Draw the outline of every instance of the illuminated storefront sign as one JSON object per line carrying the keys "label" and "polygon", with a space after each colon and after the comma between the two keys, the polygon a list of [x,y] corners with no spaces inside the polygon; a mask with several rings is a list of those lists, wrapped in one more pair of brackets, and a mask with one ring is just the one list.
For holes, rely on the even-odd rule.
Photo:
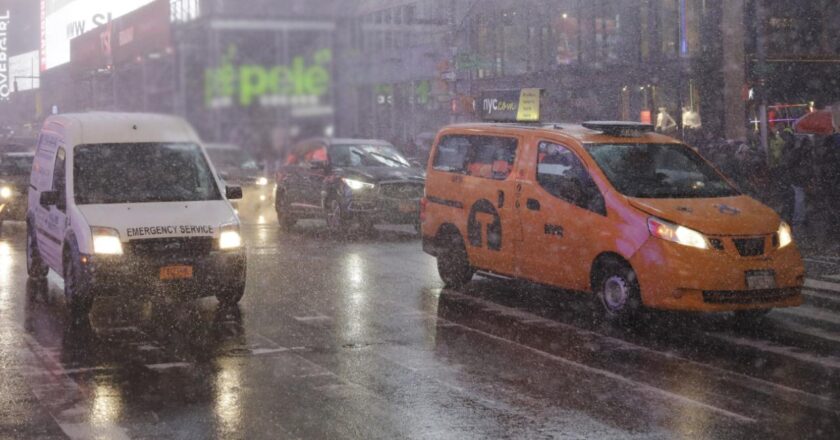
{"label": "illuminated storefront sign", "polygon": [[12,90],[10,85],[9,74],[8,41],[8,36],[7,34],[11,15],[9,10],[0,13],[0,101],[8,101]]}
{"label": "illuminated storefront sign", "polygon": [[154,0],[123,0],[106,2],[99,0],[41,0],[41,17],[42,21],[41,38],[41,70],[48,69],[70,62],[70,40],[86,32],[103,25],[114,19],[133,11],[153,1]]}
{"label": "illuminated storefront sign", "polygon": [[320,105],[329,92],[331,84],[330,64],[332,60],[332,53],[330,49],[323,49],[316,52],[310,57],[297,56],[287,65],[266,66],[257,64],[235,64],[237,47],[230,46],[219,67],[205,70],[205,105],[210,108],[226,108],[234,106],[249,107],[256,104],[266,107],[312,107]]}

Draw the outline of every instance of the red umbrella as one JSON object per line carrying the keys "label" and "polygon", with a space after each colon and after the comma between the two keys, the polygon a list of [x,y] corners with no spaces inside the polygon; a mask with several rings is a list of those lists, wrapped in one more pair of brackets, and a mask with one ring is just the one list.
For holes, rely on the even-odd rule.
{"label": "red umbrella", "polygon": [[828,135],[832,134],[834,130],[831,111],[825,110],[819,110],[817,111],[811,112],[803,116],[794,122],[794,128],[797,133]]}

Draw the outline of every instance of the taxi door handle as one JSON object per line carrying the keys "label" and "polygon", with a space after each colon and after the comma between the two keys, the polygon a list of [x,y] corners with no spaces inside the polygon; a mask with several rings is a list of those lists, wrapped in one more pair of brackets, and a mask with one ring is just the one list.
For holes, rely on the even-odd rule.
{"label": "taxi door handle", "polygon": [[526,203],[526,206],[529,210],[538,211],[542,208],[541,207],[540,203],[538,200],[529,198]]}
{"label": "taxi door handle", "polygon": [[498,192],[498,201],[497,205],[499,209],[503,208],[505,201],[505,195],[504,191],[500,190]]}

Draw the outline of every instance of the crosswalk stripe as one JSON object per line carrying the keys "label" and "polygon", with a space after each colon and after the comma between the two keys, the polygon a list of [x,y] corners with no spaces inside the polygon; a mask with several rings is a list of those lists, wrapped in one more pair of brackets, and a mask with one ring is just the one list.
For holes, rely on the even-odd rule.
{"label": "crosswalk stripe", "polygon": [[806,305],[792,308],[776,309],[774,313],[778,313],[816,320],[830,323],[840,325],[840,314],[827,311]]}
{"label": "crosswalk stripe", "polygon": [[838,292],[840,295],[840,283],[836,283],[810,278],[806,278],[804,285],[807,288],[829,291]]}

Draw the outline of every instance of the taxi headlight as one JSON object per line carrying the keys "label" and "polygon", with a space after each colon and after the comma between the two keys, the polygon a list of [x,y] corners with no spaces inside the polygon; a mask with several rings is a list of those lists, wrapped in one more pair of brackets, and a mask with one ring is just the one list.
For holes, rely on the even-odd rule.
{"label": "taxi headlight", "polygon": [[7,186],[3,186],[1,187],[0,188],[0,198],[5,199],[10,199],[12,195],[12,191],[11,187]]}
{"label": "taxi headlight", "polygon": [[374,184],[352,179],[346,178],[341,179],[351,190],[355,190],[370,189],[374,188],[376,186]]}
{"label": "taxi headlight", "polygon": [[779,227],[777,232],[778,242],[778,247],[783,248],[787,246],[793,242],[792,231],[790,227],[786,222],[782,222]]}
{"label": "taxi headlight", "polygon": [[268,179],[265,177],[260,177],[256,180],[256,184],[259,186],[264,186],[268,185]]}
{"label": "taxi headlight", "polygon": [[94,254],[107,255],[123,255],[123,250],[120,238],[119,233],[116,229],[103,227],[91,227],[91,231],[93,242],[93,248]]}
{"label": "taxi headlight", "polygon": [[236,249],[241,247],[242,241],[239,231],[239,225],[237,224],[228,225],[222,226],[219,238],[219,249],[224,250]]}
{"label": "taxi headlight", "polygon": [[709,249],[709,243],[706,237],[701,233],[686,227],[670,223],[654,217],[648,218],[648,226],[650,234],[655,237],[677,243],[683,245],[693,247],[700,249]]}

